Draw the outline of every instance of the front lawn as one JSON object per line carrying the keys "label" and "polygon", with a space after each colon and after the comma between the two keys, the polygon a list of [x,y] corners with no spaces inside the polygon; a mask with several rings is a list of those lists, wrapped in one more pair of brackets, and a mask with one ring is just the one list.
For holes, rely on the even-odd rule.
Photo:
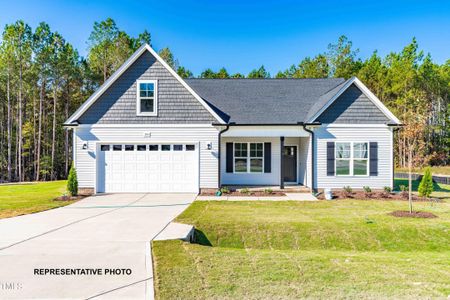
{"label": "front lawn", "polygon": [[177,241],[153,242],[153,254],[155,265],[155,280],[156,296],[161,299],[180,298],[243,298],[248,299],[279,298],[414,298],[447,297],[450,293],[450,202],[434,204],[423,202],[415,204],[416,209],[432,212],[439,217],[435,219],[396,218],[386,214],[392,211],[407,209],[407,201],[386,201],[341,200],[313,202],[236,202],[226,201],[194,202],[176,221],[196,225],[198,244],[190,244]]}
{"label": "front lawn", "polygon": [[75,201],[59,201],[54,199],[62,195],[66,190],[66,185],[67,181],[54,181],[52,182],[43,182],[20,184],[0,185],[0,219],[42,211],[70,204]]}

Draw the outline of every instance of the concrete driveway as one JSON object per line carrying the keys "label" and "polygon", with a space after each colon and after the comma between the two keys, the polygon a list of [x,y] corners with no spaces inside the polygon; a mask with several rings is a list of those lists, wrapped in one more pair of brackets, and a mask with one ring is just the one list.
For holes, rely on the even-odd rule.
{"label": "concrete driveway", "polygon": [[[150,242],[179,214],[195,199],[195,194],[113,194],[89,197],[69,206],[35,214],[0,220],[0,299],[27,299],[32,298],[59,299],[63,298],[82,299],[147,299],[153,296],[153,281]],[[61,271],[68,269],[76,274],[64,275],[48,274],[52,271]],[[92,274],[83,274],[83,269],[89,269],[84,271]]]}

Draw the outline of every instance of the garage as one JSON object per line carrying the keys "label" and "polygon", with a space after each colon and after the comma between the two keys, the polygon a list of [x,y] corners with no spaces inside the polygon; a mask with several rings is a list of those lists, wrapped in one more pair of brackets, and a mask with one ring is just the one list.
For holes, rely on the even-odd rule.
{"label": "garage", "polygon": [[151,192],[157,193],[172,192],[182,192],[197,193],[199,189],[199,154],[198,144],[166,143],[150,144],[138,143],[134,144],[130,143],[110,143],[106,144],[99,144],[97,150],[97,192],[114,193]]}

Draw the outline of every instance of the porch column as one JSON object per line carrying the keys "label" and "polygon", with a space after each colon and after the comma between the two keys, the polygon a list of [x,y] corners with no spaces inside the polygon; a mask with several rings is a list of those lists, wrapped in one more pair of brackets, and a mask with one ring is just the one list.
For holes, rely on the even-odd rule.
{"label": "porch column", "polygon": [[280,189],[284,189],[284,165],[283,161],[284,151],[284,142],[285,138],[284,136],[280,136]]}

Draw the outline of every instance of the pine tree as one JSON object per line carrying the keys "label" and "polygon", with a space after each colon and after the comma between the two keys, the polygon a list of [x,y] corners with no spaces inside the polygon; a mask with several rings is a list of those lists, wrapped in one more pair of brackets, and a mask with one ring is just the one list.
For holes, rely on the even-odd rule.
{"label": "pine tree", "polygon": [[420,196],[429,198],[431,194],[433,191],[433,184],[431,171],[429,166],[425,170],[424,174],[420,183],[418,191]]}

